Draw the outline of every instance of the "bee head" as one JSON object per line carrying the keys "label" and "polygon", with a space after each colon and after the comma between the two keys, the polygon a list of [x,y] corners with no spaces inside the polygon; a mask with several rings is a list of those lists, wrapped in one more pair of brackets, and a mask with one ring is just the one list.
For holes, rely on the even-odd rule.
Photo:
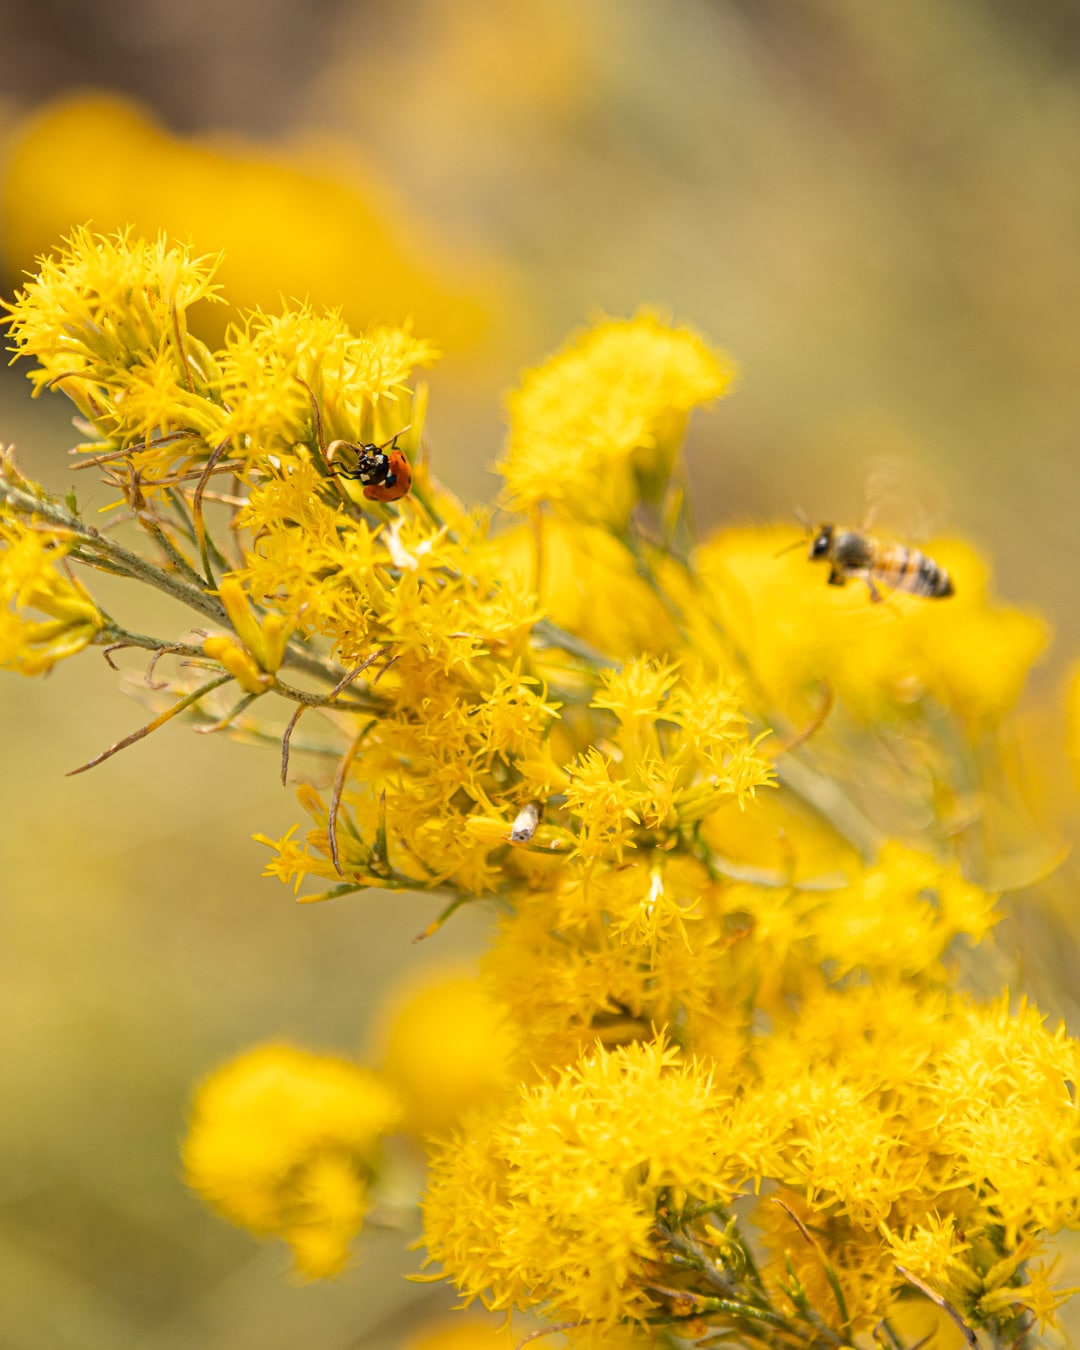
{"label": "bee head", "polygon": [[828,556],[831,545],[834,527],[830,524],[820,526],[811,544],[808,557],[812,560],[822,559]]}

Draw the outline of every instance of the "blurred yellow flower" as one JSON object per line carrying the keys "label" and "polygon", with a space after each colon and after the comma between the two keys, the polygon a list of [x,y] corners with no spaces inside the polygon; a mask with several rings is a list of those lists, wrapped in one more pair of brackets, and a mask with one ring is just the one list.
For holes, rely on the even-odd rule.
{"label": "blurred yellow flower", "polygon": [[1080,783],[1080,663],[1074,664],[1069,675],[1066,693],[1066,748],[1078,781]]}
{"label": "blurred yellow flower", "polygon": [[[3,239],[8,269],[16,275],[75,222],[90,220],[99,231],[133,227],[152,237],[162,228],[200,248],[226,249],[230,258],[223,276],[238,307],[273,306],[281,295],[308,297],[316,306],[339,307],[358,325],[411,315],[443,345],[458,352],[479,345],[504,318],[491,280],[462,265],[447,267],[443,248],[416,242],[420,232],[415,221],[394,221],[378,185],[364,180],[358,167],[343,169],[354,158],[344,146],[272,151],[219,135],[187,139],[168,133],[139,104],[108,94],[82,94],[60,98],[34,111],[14,133],[9,157],[3,168]],[[200,316],[209,341],[222,337],[222,321],[209,314]]]}
{"label": "blurred yellow flower", "polygon": [[873,604],[865,586],[855,581],[840,589],[826,585],[822,573],[797,552],[779,558],[778,552],[791,542],[791,529],[778,526],[724,528],[698,549],[697,565],[720,622],[732,636],[767,700],[795,717],[806,717],[807,698],[826,680],[849,710],[864,720],[894,720],[928,696],[954,713],[973,734],[994,724],[1015,705],[1028,672],[1048,644],[1049,628],[1039,616],[993,602],[989,594],[986,565],[971,546],[955,540],[936,540],[930,551],[955,581],[956,595],[937,602],[903,593],[884,591],[885,603]]}
{"label": "blurred yellow flower", "polygon": [[452,974],[430,977],[420,984],[414,978],[391,994],[382,1014],[382,1072],[404,1103],[404,1127],[417,1136],[446,1134],[464,1111],[510,1085],[510,1061],[518,1038],[505,1013],[473,976]]}
{"label": "blurred yellow flower", "polygon": [[402,1350],[514,1350],[522,1338],[522,1332],[506,1324],[504,1320],[492,1318],[485,1320],[457,1315],[449,1320],[442,1319],[426,1324],[408,1336],[402,1346]]}
{"label": "blurred yellow flower", "polygon": [[489,547],[503,572],[536,590],[543,612],[564,629],[587,640],[596,649],[615,659],[649,653],[661,655],[678,647],[679,633],[662,601],[638,573],[632,556],[605,528],[555,516],[539,520],[534,528],[519,525],[493,537]]}
{"label": "blurred yellow flower", "polygon": [[312,1053],[283,1043],[271,1043],[251,1049],[212,1073],[195,1093],[189,1132],[183,1150],[188,1183],[225,1217],[260,1236],[280,1236],[290,1245],[298,1270],[310,1279],[334,1275],[346,1264],[350,1243],[359,1231],[369,1203],[368,1188],[377,1168],[381,1137],[396,1127],[401,1111],[394,1093],[374,1074],[345,1059]]}

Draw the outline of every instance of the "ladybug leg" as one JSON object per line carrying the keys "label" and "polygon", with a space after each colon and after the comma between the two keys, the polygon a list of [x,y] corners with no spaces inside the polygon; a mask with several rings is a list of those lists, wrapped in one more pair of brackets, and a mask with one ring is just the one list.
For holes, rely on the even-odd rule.
{"label": "ladybug leg", "polygon": [[411,429],[411,423],[407,425],[399,429],[391,438],[375,448],[379,451],[384,451],[388,449],[393,450],[397,449],[398,438]]}

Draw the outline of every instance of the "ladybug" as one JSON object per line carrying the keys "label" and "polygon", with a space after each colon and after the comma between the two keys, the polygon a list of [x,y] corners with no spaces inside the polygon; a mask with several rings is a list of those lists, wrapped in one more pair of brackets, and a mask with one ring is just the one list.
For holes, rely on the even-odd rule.
{"label": "ladybug", "polygon": [[[364,495],[366,499],[387,502],[399,500],[409,492],[412,484],[412,470],[405,455],[397,446],[398,438],[410,428],[405,427],[381,445],[336,440],[327,448],[326,458],[330,474],[364,483]],[[343,453],[348,462],[343,463],[340,457]]]}

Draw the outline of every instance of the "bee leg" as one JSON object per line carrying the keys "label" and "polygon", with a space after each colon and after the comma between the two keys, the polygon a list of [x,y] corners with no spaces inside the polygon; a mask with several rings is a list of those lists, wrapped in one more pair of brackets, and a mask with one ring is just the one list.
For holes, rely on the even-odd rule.
{"label": "bee leg", "polygon": [[844,586],[846,579],[844,574],[835,568],[832,568],[829,573],[828,584],[834,586]]}
{"label": "bee leg", "polygon": [[872,578],[869,574],[865,574],[864,579],[868,588],[870,601],[873,603],[881,603],[884,598],[875,585]]}

